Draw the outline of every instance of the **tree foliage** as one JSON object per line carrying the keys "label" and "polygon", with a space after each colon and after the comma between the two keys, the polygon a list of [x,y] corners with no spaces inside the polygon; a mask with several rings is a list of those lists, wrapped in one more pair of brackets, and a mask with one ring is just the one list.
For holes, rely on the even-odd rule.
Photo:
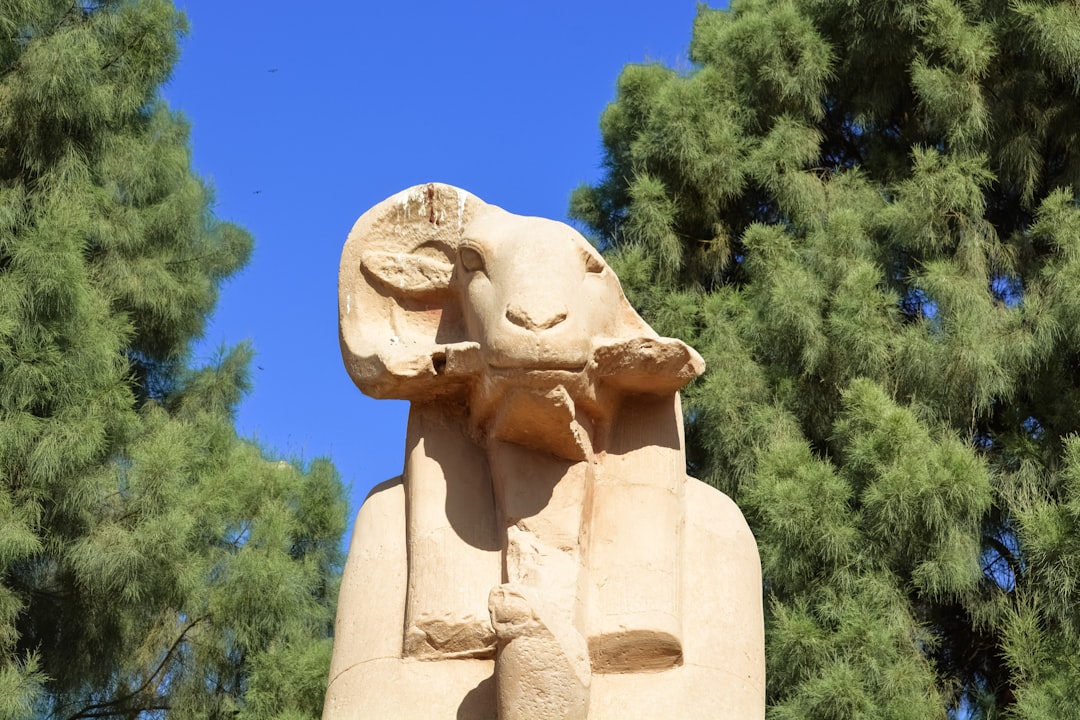
{"label": "tree foliage", "polygon": [[0,0],[0,718],[311,717],[320,712],[345,510],[341,484],[331,464],[320,460],[301,467],[269,460],[234,432],[232,412],[247,384],[248,347],[232,348],[207,368],[189,368],[188,351],[216,301],[217,285],[246,262],[252,242],[243,230],[214,218],[211,191],[191,170],[187,123],[161,101],[158,91],[175,61],[185,19],[167,0]]}
{"label": "tree foliage", "polygon": [[970,717],[1043,719],[1074,716],[1080,704],[1080,256],[1080,13],[1075,3],[936,0],[735,0],[730,11],[701,10],[694,25],[688,72],[651,64],[626,67],[601,122],[607,165],[602,182],[576,190],[571,209],[608,251],[631,298],[661,332],[684,337],[701,350],[711,369],[685,393],[691,471],[736,497],[760,543],[765,579],[769,717],[777,719]]}

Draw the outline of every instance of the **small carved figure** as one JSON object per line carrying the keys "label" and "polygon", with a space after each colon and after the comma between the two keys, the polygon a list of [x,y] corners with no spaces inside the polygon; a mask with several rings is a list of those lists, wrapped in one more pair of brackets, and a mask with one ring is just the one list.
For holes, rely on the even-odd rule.
{"label": "small carved figure", "polygon": [[559,222],[510,214],[454,187],[431,184],[408,189],[372,208],[356,222],[343,251],[339,285],[340,340],[346,367],[361,390],[374,397],[411,400],[403,476],[374,488],[359,512],[341,592],[324,718],[498,718],[505,720],[628,718],[763,718],[764,674],[760,568],[753,538],[736,506],[720,492],[686,476],[678,389],[705,370],[700,355],[679,340],[659,337],[630,307],[611,269],[579,233]]}

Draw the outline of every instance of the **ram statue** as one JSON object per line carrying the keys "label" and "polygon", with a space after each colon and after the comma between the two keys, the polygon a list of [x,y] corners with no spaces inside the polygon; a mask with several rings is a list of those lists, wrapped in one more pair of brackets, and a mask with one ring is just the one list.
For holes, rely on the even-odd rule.
{"label": "ram statue", "polygon": [[450,718],[515,720],[764,717],[764,668],[760,565],[754,540],[738,508],[726,495],[686,475],[679,389],[704,371],[703,359],[682,341],[658,336],[632,309],[610,267],[579,233],[561,222],[511,214],[447,184],[413,186],[375,206],[357,221],[343,249],[339,280],[340,343],[347,371],[366,395],[411,400],[403,474],[374,488],[359,511],[341,589],[324,720]]}

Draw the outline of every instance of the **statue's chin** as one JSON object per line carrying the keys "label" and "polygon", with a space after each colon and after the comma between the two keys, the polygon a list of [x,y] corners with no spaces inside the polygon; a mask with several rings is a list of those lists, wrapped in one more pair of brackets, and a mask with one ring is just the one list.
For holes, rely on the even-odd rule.
{"label": "statue's chin", "polygon": [[562,386],[573,396],[580,395],[591,383],[585,364],[562,367],[543,366],[529,367],[518,366],[503,368],[491,365],[481,385],[504,392],[515,389],[544,393]]}
{"label": "statue's chin", "polygon": [[591,356],[591,350],[573,349],[528,348],[523,350],[514,349],[508,352],[489,352],[486,359],[489,367],[496,371],[506,371],[523,372],[531,374],[548,372],[579,373],[583,372]]}

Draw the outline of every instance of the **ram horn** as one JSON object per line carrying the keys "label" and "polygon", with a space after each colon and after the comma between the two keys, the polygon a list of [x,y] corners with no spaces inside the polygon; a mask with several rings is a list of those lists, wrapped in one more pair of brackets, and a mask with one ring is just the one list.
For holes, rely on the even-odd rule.
{"label": "ram horn", "polygon": [[487,206],[483,201],[464,190],[440,182],[413,186],[381,202],[362,215],[351,230],[342,253],[339,275],[339,337],[345,366],[356,385],[371,397],[422,400],[452,392],[462,373],[445,373],[447,359],[468,357],[473,344],[467,342],[456,298],[449,288],[456,251],[463,230],[473,216]]}

